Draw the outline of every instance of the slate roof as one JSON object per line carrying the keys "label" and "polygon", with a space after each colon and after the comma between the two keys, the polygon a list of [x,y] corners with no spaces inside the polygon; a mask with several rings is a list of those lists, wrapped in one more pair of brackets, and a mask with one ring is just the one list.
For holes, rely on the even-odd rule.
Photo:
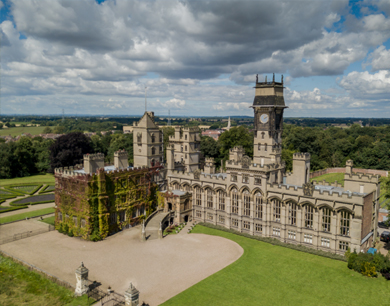
{"label": "slate roof", "polygon": [[255,96],[253,104],[253,106],[285,106],[284,97],[282,96],[278,96],[271,95],[267,96]]}

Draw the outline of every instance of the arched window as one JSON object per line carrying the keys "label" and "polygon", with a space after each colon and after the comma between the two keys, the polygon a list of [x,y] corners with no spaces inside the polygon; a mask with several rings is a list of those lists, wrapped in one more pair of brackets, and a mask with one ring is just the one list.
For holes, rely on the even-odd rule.
{"label": "arched window", "polygon": [[310,205],[306,205],[305,208],[305,227],[308,228],[313,228],[314,211],[314,207]]}
{"label": "arched window", "polygon": [[291,225],[296,225],[297,206],[297,204],[293,202],[288,202],[288,224]]}
{"label": "arched window", "polygon": [[347,211],[341,211],[340,214],[340,234],[345,236],[349,236],[350,232],[350,213]]}
{"label": "arched window", "polygon": [[219,190],[217,193],[218,199],[218,208],[219,210],[223,210],[224,212],[225,208],[225,192],[223,190]]}
{"label": "arched window", "polygon": [[260,192],[257,192],[255,195],[255,218],[262,219],[262,196]]}
{"label": "arched window", "polygon": [[250,211],[251,205],[250,203],[251,199],[250,194],[248,190],[245,190],[243,193],[244,215],[246,216],[250,216]]}
{"label": "arched window", "polygon": [[185,146],[185,151],[187,151],[187,146]]}
{"label": "arched window", "polygon": [[180,186],[179,183],[175,182],[173,185],[173,190],[180,190]]}
{"label": "arched window", "polygon": [[185,140],[187,140],[187,134],[185,134]]}
{"label": "arched window", "polygon": [[195,186],[194,189],[194,204],[200,206],[201,206],[201,190],[199,186]]}
{"label": "arched window", "polygon": [[151,152],[152,155],[155,155],[156,150],[154,149],[156,148],[152,147]]}
{"label": "arched window", "polygon": [[258,150],[261,151],[261,144],[258,144]]}
{"label": "arched window", "polygon": [[190,192],[191,191],[191,187],[190,186],[186,184],[185,186],[184,184],[182,189],[187,192]]}
{"label": "arched window", "polygon": [[280,222],[281,214],[281,203],[278,199],[274,199],[272,200],[273,206],[273,221],[278,222]]}
{"label": "arched window", "polygon": [[152,159],[151,162],[151,166],[154,167],[155,163],[154,159]]}
{"label": "arched window", "polygon": [[236,214],[238,214],[238,193],[236,188],[233,188],[231,192],[232,206],[231,211],[232,209],[231,213]]}
{"label": "arched window", "polygon": [[213,192],[212,190],[208,188],[206,191],[207,203],[207,207],[209,208],[213,208]]}
{"label": "arched window", "polygon": [[263,132],[261,134],[263,140],[265,136],[265,133]]}
{"label": "arched window", "polygon": [[322,231],[330,232],[331,220],[331,209],[325,207],[321,209],[322,213]]}
{"label": "arched window", "polygon": [[153,133],[151,136],[151,142],[154,143],[155,141],[155,136]]}
{"label": "arched window", "polygon": [[267,151],[267,144],[264,145],[264,150]]}

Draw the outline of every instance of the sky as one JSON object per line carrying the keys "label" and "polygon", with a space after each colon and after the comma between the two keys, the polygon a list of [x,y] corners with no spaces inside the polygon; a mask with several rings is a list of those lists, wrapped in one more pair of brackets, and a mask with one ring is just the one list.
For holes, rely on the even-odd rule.
{"label": "sky", "polygon": [[251,116],[256,74],[262,82],[267,75],[269,81],[274,73],[277,82],[284,76],[286,117],[343,117],[388,118],[390,114],[390,0],[365,1],[323,0],[288,1],[174,0],[109,0],[105,1],[81,0],[0,0],[1,82],[1,114],[61,114],[90,115],[141,115],[145,110],[145,91],[147,96],[147,110],[166,117],[170,109],[171,116]]}

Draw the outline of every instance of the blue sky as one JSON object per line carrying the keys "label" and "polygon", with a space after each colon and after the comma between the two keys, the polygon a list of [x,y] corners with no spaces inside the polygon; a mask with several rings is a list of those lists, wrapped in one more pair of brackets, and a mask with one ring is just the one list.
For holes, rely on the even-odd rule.
{"label": "blue sky", "polygon": [[390,117],[390,0],[366,1],[184,1],[172,0],[146,1],[30,0],[2,1],[1,5],[0,23],[1,47],[1,113],[6,114],[60,114],[64,108],[66,114],[113,114],[140,115],[144,110],[144,93],[147,86],[148,108],[159,115],[167,115],[170,109],[172,116],[205,116],[252,115],[251,105],[253,101],[256,73],[262,81],[266,75],[270,78],[274,72],[278,81],[284,74],[285,88],[286,116],[323,117]]}

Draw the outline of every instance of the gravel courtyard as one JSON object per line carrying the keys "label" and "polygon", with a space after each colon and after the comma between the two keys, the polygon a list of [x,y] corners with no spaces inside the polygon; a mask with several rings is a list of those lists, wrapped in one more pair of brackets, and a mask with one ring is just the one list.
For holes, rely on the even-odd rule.
{"label": "gravel courtyard", "polygon": [[92,242],[66,236],[55,231],[1,245],[0,249],[34,265],[74,285],[76,281],[74,271],[82,261],[89,270],[89,278],[103,283],[101,288],[105,290],[110,286],[117,292],[123,294],[131,281],[140,291],[140,301],[144,301],[152,305],[158,305],[237,260],[243,253],[243,249],[236,243],[225,238],[200,234],[186,234],[170,235],[161,240],[153,240],[145,242],[140,242],[140,228],[136,227],[119,233],[100,242]]}

